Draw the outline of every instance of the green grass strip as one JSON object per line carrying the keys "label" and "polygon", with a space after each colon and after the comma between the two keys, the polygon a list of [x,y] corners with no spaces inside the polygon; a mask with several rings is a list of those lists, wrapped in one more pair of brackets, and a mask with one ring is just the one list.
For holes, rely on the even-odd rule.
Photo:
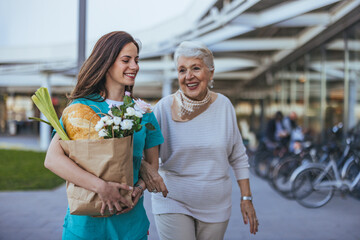
{"label": "green grass strip", "polygon": [[65,182],[65,181],[44,167],[45,152],[26,151],[18,150],[14,150],[0,149],[0,191],[30,190],[51,189],[59,186]]}

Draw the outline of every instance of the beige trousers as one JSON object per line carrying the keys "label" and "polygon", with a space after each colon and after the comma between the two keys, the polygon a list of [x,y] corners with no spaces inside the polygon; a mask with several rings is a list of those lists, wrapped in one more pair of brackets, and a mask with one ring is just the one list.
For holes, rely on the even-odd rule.
{"label": "beige trousers", "polygon": [[228,221],[217,223],[209,223],[203,222],[192,217],[184,214],[156,214],[154,216],[158,233],[161,240],[223,240],[224,236],[228,223]]}

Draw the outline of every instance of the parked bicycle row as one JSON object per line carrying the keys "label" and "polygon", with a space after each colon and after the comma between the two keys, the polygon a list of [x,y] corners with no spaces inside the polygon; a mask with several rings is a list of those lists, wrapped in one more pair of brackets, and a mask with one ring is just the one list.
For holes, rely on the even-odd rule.
{"label": "parked bicycle row", "polygon": [[283,196],[289,199],[293,199],[305,207],[314,208],[323,206],[330,201],[336,191],[343,195],[348,194],[360,200],[360,128],[356,127],[349,132],[344,140],[342,133],[342,122],[331,128],[325,142],[319,145],[305,136],[301,140],[293,141],[291,146],[280,143],[276,145],[270,144],[265,140],[261,141],[256,151],[249,153],[250,157],[250,163],[252,171],[261,178],[266,179],[275,190]]}

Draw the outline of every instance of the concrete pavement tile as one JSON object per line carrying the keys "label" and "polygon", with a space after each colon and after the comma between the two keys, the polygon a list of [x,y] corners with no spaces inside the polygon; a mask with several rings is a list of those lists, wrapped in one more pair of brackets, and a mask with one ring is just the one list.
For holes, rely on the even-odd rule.
{"label": "concrete pavement tile", "polygon": [[[359,218],[360,214],[359,201],[352,198],[344,199],[338,196],[334,197],[328,205],[318,209],[306,209],[294,201],[283,198],[272,189],[264,180],[251,176],[251,185],[254,198],[253,202],[260,222],[259,232],[254,236],[249,233],[249,225],[244,225],[240,211],[240,193],[235,180],[233,180],[232,213],[225,236],[225,240],[241,239],[246,240],[250,239],[265,240],[324,240],[338,239],[359,240],[360,235]],[[47,239],[61,239],[63,221],[67,206],[65,185],[53,191],[2,192],[0,192],[0,212],[4,213],[0,217],[0,240]],[[149,240],[159,240],[151,210],[151,195],[146,192],[144,204],[151,224]],[[18,226],[22,226],[24,230],[20,231]]]}
{"label": "concrete pavement tile", "polygon": [[53,233],[47,230],[42,229],[39,229],[35,232],[29,233],[29,235],[24,239],[27,240],[61,240],[61,235],[59,236],[54,235]]}
{"label": "concrete pavement tile", "polygon": [[15,234],[12,232],[2,232],[4,233],[0,233],[0,240],[17,240],[22,239],[20,235]]}
{"label": "concrete pavement tile", "polygon": [[11,228],[14,228],[12,227],[17,226],[13,224],[17,222],[11,219],[7,218],[5,218],[1,217],[0,222],[0,237],[1,235],[1,231]]}
{"label": "concrete pavement tile", "polygon": [[63,229],[62,226],[59,228],[52,229],[54,230],[50,233],[54,236],[59,237],[61,238]]}
{"label": "concrete pavement tile", "polygon": [[46,229],[50,229],[48,230],[52,233],[55,233],[59,231],[63,232],[62,231],[62,226],[63,225],[59,226],[59,222],[57,221],[51,221],[47,223],[46,223],[44,227]]}

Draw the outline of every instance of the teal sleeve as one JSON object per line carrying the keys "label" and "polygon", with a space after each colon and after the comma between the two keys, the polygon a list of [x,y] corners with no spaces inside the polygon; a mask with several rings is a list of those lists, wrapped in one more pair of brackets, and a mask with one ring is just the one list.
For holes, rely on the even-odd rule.
{"label": "teal sleeve", "polygon": [[155,128],[155,130],[151,130],[147,129],[146,130],[145,149],[151,148],[158,145],[162,144],[164,141],[164,139],[160,129],[160,127],[156,118],[155,117],[154,113],[149,113],[148,116],[148,120],[147,122],[151,123]]}
{"label": "teal sleeve", "polygon": [[[66,134],[66,131],[63,124],[62,118],[62,116],[59,120],[60,123]],[[53,138],[56,133],[56,131],[54,128],[51,135],[51,138]]]}

